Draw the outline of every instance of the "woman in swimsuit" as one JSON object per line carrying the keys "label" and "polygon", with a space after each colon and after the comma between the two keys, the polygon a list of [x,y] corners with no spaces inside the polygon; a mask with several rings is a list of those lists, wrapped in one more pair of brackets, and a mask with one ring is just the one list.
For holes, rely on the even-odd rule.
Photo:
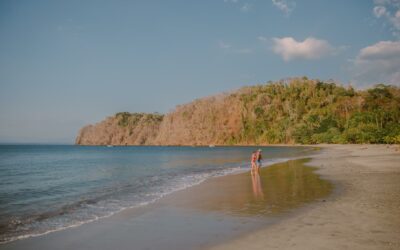
{"label": "woman in swimsuit", "polygon": [[263,150],[259,149],[258,148],[257,155],[257,170],[258,172],[261,167],[262,163],[262,156],[261,151]]}
{"label": "woman in swimsuit", "polygon": [[256,164],[258,157],[257,151],[253,151],[253,152],[251,156],[251,170],[252,172],[256,170],[257,168],[257,162]]}

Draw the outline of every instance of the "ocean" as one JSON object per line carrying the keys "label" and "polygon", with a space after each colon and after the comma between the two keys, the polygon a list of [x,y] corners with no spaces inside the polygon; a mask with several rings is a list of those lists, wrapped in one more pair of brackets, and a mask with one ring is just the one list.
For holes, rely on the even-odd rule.
{"label": "ocean", "polygon": [[[200,183],[209,178],[250,170],[249,162],[252,151],[260,147],[180,147],[146,146],[107,147],[103,146],[47,145],[0,145],[0,242],[5,242],[60,230],[107,217],[128,208],[143,206],[153,202],[170,193],[187,188]],[[264,159],[263,166],[300,157],[313,152],[313,148],[301,147],[261,147]]]}

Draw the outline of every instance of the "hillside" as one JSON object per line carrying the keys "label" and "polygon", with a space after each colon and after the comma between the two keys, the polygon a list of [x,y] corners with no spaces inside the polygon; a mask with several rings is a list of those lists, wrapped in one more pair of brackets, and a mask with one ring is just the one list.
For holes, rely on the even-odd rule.
{"label": "hillside", "polygon": [[175,110],[165,115],[155,114],[119,113],[95,125],[91,125],[81,128],[75,144],[88,145],[205,145],[213,144],[220,145],[237,145],[291,143],[400,143],[400,88],[392,86],[379,85],[367,90],[356,90],[350,87],[346,88],[336,84],[301,78],[296,78],[287,81],[271,82],[266,84],[242,88],[232,93],[203,98],[184,105],[177,106]]}
{"label": "hillside", "polygon": [[136,145],[151,144],[157,136],[160,124],[163,119],[163,115],[157,114],[151,114],[139,113],[131,114],[126,112],[122,112],[114,115],[95,125],[89,125],[82,128],[79,133],[76,139],[76,144],[87,145]]}

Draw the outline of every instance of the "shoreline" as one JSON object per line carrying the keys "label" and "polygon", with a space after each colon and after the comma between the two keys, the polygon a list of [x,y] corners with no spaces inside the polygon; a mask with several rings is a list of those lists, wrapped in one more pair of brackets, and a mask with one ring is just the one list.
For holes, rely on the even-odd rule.
{"label": "shoreline", "polygon": [[[14,241],[0,245],[0,249],[67,249],[78,248],[73,242],[79,242],[88,248],[103,249],[131,249],[132,235],[145,238],[152,234],[168,238],[168,232],[174,224],[175,234],[170,235],[170,239],[193,229],[187,224],[201,228],[199,232],[189,234],[190,245],[176,245],[175,249],[204,249],[336,249],[340,248],[359,249],[393,249],[400,246],[400,242],[395,237],[400,231],[400,167],[393,163],[400,160],[400,155],[394,146],[380,145],[314,145],[314,149],[321,149],[310,155],[306,155],[298,158],[312,158],[311,162],[304,164],[316,168],[315,173],[320,177],[334,184],[334,191],[325,198],[306,203],[274,218],[270,221],[246,222],[226,216],[217,215],[213,212],[185,208],[188,203],[192,205],[202,200],[193,201],[192,197],[202,195],[204,200],[211,200],[206,195],[214,191],[216,180],[224,179],[227,184],[241,173],[232,174],[208,179],[200,184],[170,194],[151,204],[137,208],[130,208],[108,217],[93,222],[43,235]],[[389,171],[395,173],[385,194],[389,195],[390,205],[384,217],[392,218],[388,221],[384,218],[375,218],[378,214],[376,210],[361,211],[348,200],[356,195],[357,204],[369,204],[368,196],[360,202],[357,196],[362,196],[363,192],[356,194],[359,174],[382,177],[387,175]],[[209,232],[219,236],[214,241],[203,243],[201,234],[213,227],[221,227],[225,227]],[[376,159],[379,165],[386,161],[387,167],[376,170]],[[348,221],[353,221],[358,227],[349,227]],[[368,178],[366,185],[373,190],[380,186],[370,186]],[[151,249],[162,249],[166,246],[161,244]],[[137,223],[144,227],[148,234],[143,233]],[[353,243],[357,235],[362,242]],[[364,218],[362,213],[367,213],[371,218]],[[370,228],[377,236],[368,234]],[[379,221],[383,221],[383,228],[379,228]],[[359,233],[353,233],[348,227],[355,231],[362,229]],[[392,229],[388,236],[385,236],[388,228]],[[215,204],[219,201],[215,199],[208,204]],[[367,159],[367,163],[362,160],[360,155]],[[371,245],[370,239],[378,241]],[[397,196],[399,202],[392,202]],[[214,190],[210,184],[214,181]],[[349,183],[348,178],[355,181]],[[374,218],[365,225],[363,223]],[[109,234],[103,238],[102,234]],[[387,207],[383,203],[382,208]]]}
{"label": "shoreline", "polygon": [[308,165],[317,167],[317,174],[333,183],[335,187],[334,192],[327,198],[321,202],[315,202],[297,211],[290,216],[274,224],[227,242],[208,248],[210,250],[241,249],[358,249],[400,249],[400,184],[400,154],[396,145],[377,145],[365,144],[363,145],[315,145],[323,150],[317,155],[312,157],[312,161]]}
{"label": "shoreline", "polygon": [[[160,236],[165,235],[165,231],[159,232],[160,228],[168,231],[171,225],[177,225],[175,230],[182,230],[178,234],[170,235],[170,239],[182,240],[175,237],[184,233],[189,240],[183,241],[184,246],[174,246],[174,249],[191,249],[203,246],[210,246],[240,236],[247,232],[255,230],[280,218],[259,216],[260,206],[259,202],[254,200],[249,169],[243,167],[239,172],[207,179],[201,184],[171,193],[148,205],[123,210],[111,216],[80,225],[75,227],[71,227],[33,237],[12,241],[0,245],[0,249],[73,249],[69,243],[76,241],[91,246],[87,248],[106,249],[99,242],[103,241],[101,234],[113,234],[112,238],[119,237],[129,232],[139,235],[143,233],[140,228],[147,227],[147,233],[136,239],[141,242],[138,247],[143,246],[151,245],[150,249],[165,249],[161,246],[156,248],[151,239],[144,240],[152,234]],[[129,249],[127,242],[132,241],[132,237],[124,235],[119,241],[111,240],[113,247],[120,249]],[[272,168],[281,170],[279,164],[284,165],[291,161],[303,161],[286,159],[283,163],[269,162]],[[282,209],[287,210],[291,208],[295,209],[305,201],[300,200],[293,205],[283,204]],[[193,228],[187,226],[189,220],[195,227],[195,233],[190,233]],[[165,220],[165,227],[156,225],[159,220]],[[223,200],[225,209],[220,209],[219,204]],[[139,227],[140,221],[143,217],[146,222]],[[264,166],[263,171],[271,168]],[[300,158],[308,157],[307,154]],[[62,248],[57,244],[63,244]],[[241,194],[237,195],[240,189]],[[275,182],[271,182],[273,187]],[[215,227],[215,230],[209,229]]]}
{"label": "shoreline", "polygon": [[[74,229],[90,223],[101,221],[110,217],[115,216],[127,210],[133,210],[148,206],[158,202],[163,199],[167,198],[175,193],[184,191],[209,181],[212,179],[244,173],[249,171],[249,167],[248,169],[247,166],[240,166],[233,169],[227,170],[223,173],[212,176],[202,180],[200,182],[192,183],[191,185],[176,189],[157,198],[153,200],[146,202],[142,204],[138,204],[133,206],[122,208],[120,210],[112,212],[110,214],[83,221],[80,221],[75,224],[68,225],[60,228],[55,228],[48,231],[42,232],[33,233],[22,235],[16,236],[6,241],[0,242],[0,246],[9,244],[17,241],[21,241],[28,240],[34,238],[46,236],[53,233],[61,233],[65,230]],[[309,148],[300,155],[281,158],[273,158],[266,163],[263,167],[265,167],[277,164],[291,160],[307,157],[311,154],[314,154],[314,147],[306,147]]]}

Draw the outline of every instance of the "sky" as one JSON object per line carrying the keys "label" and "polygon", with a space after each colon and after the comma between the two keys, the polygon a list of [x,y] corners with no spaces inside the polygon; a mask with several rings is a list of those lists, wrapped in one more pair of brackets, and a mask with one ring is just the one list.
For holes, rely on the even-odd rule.
{"label": "sky", "polygon": [[187,103],[197,98],[237,89],[243,86],[265,83],[290,77],[305,76],[313,79],[332,80],[361,89],[382,83],[400,86],[400,0],[202,0],[160,1],[144,0],[120,1],[116,0],[102,1],[48,0],[25,1],[1,0],[0,5],[0,143],[73,143],[80,128],[85,125],[95,123],[117,112],[171,112],[176,105]]}

